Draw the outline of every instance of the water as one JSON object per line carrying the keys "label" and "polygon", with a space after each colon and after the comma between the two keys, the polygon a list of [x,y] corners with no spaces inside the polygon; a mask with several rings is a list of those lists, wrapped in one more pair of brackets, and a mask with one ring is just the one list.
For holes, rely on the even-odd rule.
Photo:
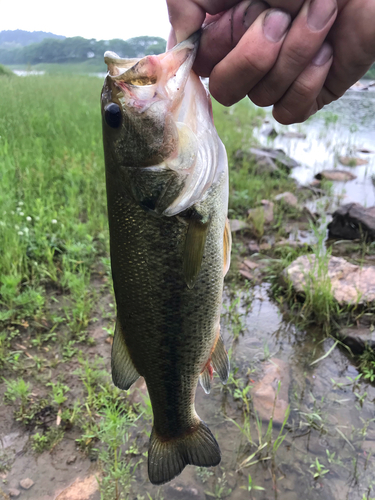
{"label": "water", "polygon": [[[294,169],[291,175],[301,184],[309,184],[317,173],[325,169],[337,169],[349,171],[356,175],[357,179],[347,182],[334,182],[334,193],[341,197],[341,203],[358,202],[367,207],[375,205],[375,188],[370,176],[375,176],[375,91],[373,86],[370,91],[361,92],[350,90],[341,99],[326,106],[323,110],[303,124],[287,127],[279,125],[270,115],[270,122],[257,131],[256,136],[263,145],[283,149],[286,153],[299,162],[300,166]],[[273,126],[279,134],[292,131],[306,134],[306,139],[298,138],[289,138],[279,135],[273,140],[266,137],[263,132]],[[355,167],[346,167],[338,162],[338,156],[353,156],[367,160],[368,164]],[[374,153],[370,154],[360,153],[357,149],[368,149]]]}
{"label": "water", "polygon": [[12,71],[18,76],[23,76],[23,77],[27,76],[44,75],[45,73],[45,71],[29,70],[16,70],[16,69]]}

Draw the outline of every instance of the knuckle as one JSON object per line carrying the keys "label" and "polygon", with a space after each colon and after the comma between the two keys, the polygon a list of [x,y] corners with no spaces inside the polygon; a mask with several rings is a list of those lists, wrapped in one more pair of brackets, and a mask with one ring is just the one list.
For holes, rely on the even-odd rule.
{"label": "knuckle", "polygon": [[310,59],[311,46],[306,47],[302,42],[301,44],[295,45],[289,48],[288,52],[285,54],[287,67],[294,67],[298,68],[305,67],[308,63]]}
{"label": "knuckle", "polygon": [[278,99],[276,96],[275,92],[272,87],[270,87],[267,83],[263,82],[259,82],[249,93],[248,95],[253,103],[260,107],[265,107],[273,105]]}

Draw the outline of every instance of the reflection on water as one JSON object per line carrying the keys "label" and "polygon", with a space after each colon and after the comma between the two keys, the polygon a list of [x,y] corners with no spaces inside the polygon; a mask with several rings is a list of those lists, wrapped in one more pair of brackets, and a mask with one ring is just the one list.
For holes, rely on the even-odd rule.
{"label": "reflection on water", "polygon": [[[375,206],[375,188],[370,177],[375,174],[375,92],[371,91],[363,92],[348,91],[342,98],[326,107],[316,115],[303,124],[286,127],[280,125],[270,117],[271,123],[279,134],[292,130],[306,134],[306,139],[296,138],[287,138],[279,135],[273,140],[266,137],[264,131],[270,124],[265,125],[257,132],[256,136],[263,145],[271,145],[277,148],[281,148],[302,165],[293,170],[292,176],[302,184],[309,184],[313,179],[315,174],[323,170],[336,168],[349,171],[356,175],[358,179],[348,182],[334,182],[334,192],[339,195],[343,195],[342,203],[357,202],[367,206]],[[355,167],[345,167],[338,162],[338,156],[355,156],[369,161],[366,165]],[[373,154],[360,153],[357,149],[367,149],[374,152]]]}
{"label": "reflection on water", "polygon": [[[337,348],[324,358],[333,344],[333,339],[325,339],[319,331],[301,331],[291,324],[284,322],[277,305],[269,300],[266,287],[257,287],[248,295],[241,292],[241,300],[228,318],[227,327],[223,327],[226,346],[231,346],[233,315],[241,318],[243,328],[238,340],[232,343],[232,368],[236,374],[235,378],[251,384],[262,377],[262,364],[273,358],[280,359],[289,365],[291,382],[288,390],[291,412],[288,422],[285,439],[276,453],[272,453],[273,444],[280,432],[280,427],[274,426],[271,445],[256,453],[267,433],[268,421],[258,426],[254,414],[250,417],[252,445],[229,418],[244,426],[244,417],[233,386],[228,387],[231,394],[227,395],[216,378],[212,393],[208,396],[199,388],[197,398],[197,411],[204,420],[208,422],[219,441],[223,454],[221,469],[225,472],[228,485],[232,490],[229,499],[244,499],[249,473],[254,484],[265,489],[253,491],[253,498],[260,499],[296,500],[302,498],[310,500],[360,500],[368,498],[365,494],[371,490],[375,480],[375,461],[371,454],[375,449],[375,388],[362,382],[356,383],[358,373],[345,354]],[[254,453],[253,465],[238,472],[239,463]],[[312,365],[319,357],[324,359]],[[225,422],[223,414],[229,417]]]}

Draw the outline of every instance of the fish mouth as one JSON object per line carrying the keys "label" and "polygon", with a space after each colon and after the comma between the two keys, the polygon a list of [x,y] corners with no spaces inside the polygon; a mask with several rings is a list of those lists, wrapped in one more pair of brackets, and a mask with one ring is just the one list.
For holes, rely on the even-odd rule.
{"label": "fish mouth", "polygon": [[108,67],[107,79],[123,94],[124,105],[135,109],[144,111],[152,104],[158,101],[167,99],[173,101],[181,101],[178,97],[182,95],[198,50],[201,33],[200,29],[185,40],[166,52],[158,55],[150,55],[143,58],[129,59],[119,57],[116,53],[108,51],[104,53],[104,60]]}

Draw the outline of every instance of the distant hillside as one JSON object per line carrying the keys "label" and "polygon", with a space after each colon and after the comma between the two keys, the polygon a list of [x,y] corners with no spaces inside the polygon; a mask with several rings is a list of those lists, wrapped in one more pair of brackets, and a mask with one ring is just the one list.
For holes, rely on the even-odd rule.
{"label": "distant hillside", "polygon": [[39,31],[35,31],[31,32],[22,30],[5,30],[0,32],[0,45],[11,46],[15,47],[18,46],[26,46],[34,43],[38,43],[47,38],[62,39],[66,38],[65,36],[57,35],[47,32]]}
{"label": "distant hillside", "polygon": [[103,60],[103,55],[105,51],[110,50],[115,52],[122,57],[143,57],[144,55],[157,54],[164,52],[166,48],[166,41],[162,38],[145,36],[132,38],[125,41],[120,39],[106,40],[98,41],[94,39],[87,39],[80,37],[67,38],[54,36],[54,38],[45,38],[41,42],[23,46],[8,43],[0,45],[0,63],[13,65],[16,64],[29,64],[33,65],[43,63],[62,63],[81,62],[90,59],[98,59]]}

